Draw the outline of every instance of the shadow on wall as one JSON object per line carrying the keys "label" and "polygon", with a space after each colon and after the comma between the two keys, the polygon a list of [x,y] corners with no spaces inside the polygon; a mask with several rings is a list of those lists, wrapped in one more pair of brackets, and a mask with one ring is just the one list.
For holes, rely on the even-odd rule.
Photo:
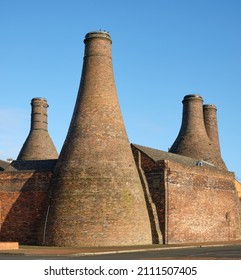
{"label": "shadow on wall", "polygon": [[17,172],[8,172],[0,174],[0,199],[1,203],[0,214],[1,219],[0,232],[0,241],[15,241],[25,245],[37,245],[38,232],[44,211],[45,203],[48,192],[48,186],[53,172]]}
{"label": "shadow on wall", "polygon": [[[164,176],[163,172],[164,168],[160,168],[160,166],[149,157],[141,152],[132,144],[131,146],[133,153],[137,169],[142,185],[145,199],[149,216],[152,234],[152,244],[165,244],[165,199]],[[153,177],[153,171],[155,175]]]}

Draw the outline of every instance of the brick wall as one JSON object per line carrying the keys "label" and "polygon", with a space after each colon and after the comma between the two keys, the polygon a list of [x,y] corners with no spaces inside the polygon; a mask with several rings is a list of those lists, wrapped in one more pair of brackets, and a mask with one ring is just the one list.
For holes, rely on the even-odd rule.
{"label": "brick wall", "polygon": [[166,215],[165,198],[164,175],[164,168],[160,167],[159,168],[159,172],[151,172],[146,171],[145,173],[153,203],[155,204],[159,221],[160,229],[162,233],[163,239],[163,243],[165,243],[165,219]]}
{"label": "brick wall", "polygon": [[240,239],[240,225],[238,209],[239,205],[237,194],[234,184],[234,174],[232,173],[219,171],[202,167],[187,167],[171,162],[167,162],[166,193],[166,203],[167,215],[166,234],[167,238],[166,243],[204,242],[211,241],[227,241]]}
{"label": "brick wall", "polygon": [[[141,167],[145,174],[146,180],[147,181],[151,198],[155,206],[158,218],[160,229],[162,236],[162,240],[164,244],[165,242],[165,199],[164,176],[164,162],[162,163],[157,163],[144,153],[141,152],[140,159],[141,163]],[[139,150],[134,146],[132,144],[132,148],[134,155]]]}
{"label": "brick wall", "polygon": [[[240,239],[240,213],[239,202],[236,190],[234,186],[234,174],[229,172],[224,172],[209,168],[201,167],[187,166],[169,161],[154,162],[151,158],[142,153],[141,162],[148,184],[153,203],[155,204],[158,215],[159,223],[163,238],[164,243],[206,242],[209,241],[224,241]],[[37,237],[40,224],[42,220],[47,196],[49,183],[52,176],[52,171],[12,171],[6,172],[0,172],[0,241],[16,241],[22,244],[37,244]]]}
{"label": "brick wall", "polygon": [[[159,223],[163,238],[163,242],[167,244],[176,243],[218,241],[224,241],[240,239],[240,204],[234,184],[234,174],[230,172],[219,170],[215,168],[202,166],[202,167],[187,165],[165,160],[156,162],[149,157],[145,153],[141,152],[141,166],[145,173],[153,203],[154,203],[158,214]],[[136,147],[132,146],[133,151],[135,154]]]}
{"label": "brick wall", "polygon": [[18,171],[16,172],[0,172],[0,241],[16,241],[22,244],[36,244],[39,226],[42,219],[49,183],[52,175],[52,171]]}

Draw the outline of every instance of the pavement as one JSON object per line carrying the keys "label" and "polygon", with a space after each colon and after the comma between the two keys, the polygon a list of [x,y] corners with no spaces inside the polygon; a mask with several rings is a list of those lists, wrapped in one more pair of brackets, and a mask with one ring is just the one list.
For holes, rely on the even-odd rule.
{"label": "pavement", "polygon": [[213,247],[227,246],[234,245],[241,245],[241,239],[236,241],[228,242],[217,242],[195,243],[182,244],[154,245],[132,246],[121,246],[99,247],[62,247],[40,246],[34,246],[20,245],[19,249],[11,250],[0,250],[0,254],[13,255],[38,256],[83,256],[87,256],[124,253],[139,252],[153,251],[164,250],[181,249],[188,248]]}

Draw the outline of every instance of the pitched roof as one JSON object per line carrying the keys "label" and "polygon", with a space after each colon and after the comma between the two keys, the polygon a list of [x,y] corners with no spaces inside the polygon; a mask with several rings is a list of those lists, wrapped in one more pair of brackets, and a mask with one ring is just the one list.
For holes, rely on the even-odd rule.
{"label": "pitched roof", "polygon": [[195,159],[180,155],[155,149],[148,147],[143,146],[135,144],[130,144],[139,150],[144,153],[156,162],[163,160],[168,160],[182,164],[184,164],[190,166],[196,166],[200,164],[200,165],[212,168],[215,168],[215,166],[210,163],[203,161],[200,159]]}
{"label": "pitched roof", "polygon": [[27,170],[31,170],[48,171],[53,171],[55,167],[57,160],[18,160],[14,160],[9,166],[6,170],[6,171],[10,171]]}

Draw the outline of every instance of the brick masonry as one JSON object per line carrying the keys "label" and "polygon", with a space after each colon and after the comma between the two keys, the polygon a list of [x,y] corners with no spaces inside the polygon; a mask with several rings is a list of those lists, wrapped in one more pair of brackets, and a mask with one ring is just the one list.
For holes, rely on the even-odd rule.
{"label": "brick masonry", "polygon": [[200,167],[193,168],[182,166],[176,163],[166,162],[166,176],[165,180],[166,196],[166,243],[204,242],[209,241],[227,241],[240,239],[239,203],[237,193],[234,184],[234,177],[233,173],[210,170],[208,168]]}
{"label": "brick masonry", "polygon": [[31,116],[31,128],[28,136],[21,149],[17,158],[17,160],[39,160],[58,159],[58,153],[48,132],[47,108],[48,108],[47,100],[43,98],[33,98],[31,102],[32,109]]}
{"label": "brick masonry", "polygon": [[81,79],[78,95],[68,134],[58,160],[51,185],[52,191],[46,230],[46,244],[58,246],[98,246],[151,244],[152,240],[149,217],[143,191],[129,143],[120,109],[113,75],[111,51],[111,40],[109,34],[102,32],[95,32],[86,34],[85,43],[85,53]]}
{"label": "brick masonry", "polygon": [[15,241],[21,244],[37,244],[38,232],[40,224],[41,223],[47,196],[49,183],[52,176],[52,171],[18,171],[16,172],[0,172],[0,241]]}
{"label": "brick masonry", "polygon": [[217,152],[216,146],[214,146],[208,136],[204,122],[203,101],[202,97],[198,95],[193,94],[191,95],[186,95],[183,100],[183,114],[181,127],[178,135],[176,139],[170,149],[170,152],[173,153],[209,162],[214,165],[218,168],[222,169],[227,170],[227,169],[221,157],[220,153]]}
{"label": "brick masonry", "polygon": [[[155,204],[158,214],[160,229],[162,233],[164,243],[170,244],[190,242],[225,241],[240,239],[240,204],[234,182],[234,175],[233,173],[207,166],[194,166],[182,164],[168,160],[155,161],[143,152],[141,152],[141,165],[147,180],[152,200]],[[137,147],[132,146],[134,154]]]}
{"label": "brick masonry", "polygon": [[[138,173],[126,133],[117,97],[112,69],[111,48],[111,39],[107,32],[93,32],[87,34],[85,41],[86,47],[81,82],[76,104],[68,134],[60,156],[58,160],[41,161],[48,155],[44,136],[41,131],[46,135],[47,131],[46,110],[47,104],[45,99],[37,99],[32,116],[31,133],[36,140],[31,143],[44,145],[44,150],[41,148],[37,162],[32,157],[39,147],[30,145],[27,153],[30,157],[20,161],[15,161],[0,173],[0,241],[17,242],[21,244],[44,244],[56,246],[101,246],[146,244],[163,242],[169,244],[176,243],[218,241],[227,241],[240,239],[240,224],[241,208],[234,182],[234,174],[227,171],[220,154],[215,152],[209,138],[212,132],[205,131],[212,127],[217,128],[215,110],[206,115],[206,129],[204,126],[202,98],[196,95],[185,96],[182,128],[173,147],[175,153],[187,155],[187,157],[146,148],[146,152],[138,152]],[[210,160],[218,167],[216,168],[202,161],[200,166],[196,166],[196,159]],[[214,133],[214,142],[219,146],[217,129]],[[133,154],[139,149],[132,145]],[[34,171],[26,170],[38,168]],[[157,159],[160,155],[163,159]],[[32,141],[27,139],[28,144]],[[33,135],[34,130],[37,134]]]}
{"label": "brick masonry", "polygon": [[[165,198],[164,169],[164,165],[158,163],[152,159],[144,153],[141,153],[140,157],[141,167],[144,171],[147,182],[149,187],[149,191],[153,202],[155,205],[159,222],[160,230],[162,234],[162,238],[164,244],[165,242],[165,218],[166,214],[165,209]],[[134,155],[137,151],[137,150],[132,144],[132,148]]]}
{"label": "brick masonry", "polygon": [[219,157],[219,162],[223,168],[227,170],[227,168],[222,158],[221,153],[220,145],[219,140],[218,126],[217,117],[217,109],[215,105],[209,104],[205,104],[204,106],[203,104],[203,109],[204,121],[207,134],[212,144],[212,145],[216,152],[218,159]]}
{"label": "brick masonry", "polygon": [[[232,173],[198,166],[192,167],[169,161],[162,161],[156,162],[142,152],[141,159],[141,165],[145,173],[153,203],[154,203],[157,211],[160,229],[164,243],[173,244],[189,242],[224,241],[235,240],[240,239],[240,204],[234,184],[234,174]],[[8,172],[0,172],[0,214],[1,220],[0,241],[7,241],[18,242],[21,244],[36,244],[43,242],[43,235],[39,233],[39,228],[44,225],[42,224],[45,213],[44,209],[48,200],[49,190],[49,185],[52,175],[52,171],[14,171]],[[107,213],[113,213],[111,206]],[[114,193],[111,199],[115,199]],[[93,196],[90,201],[93,203]]]}

